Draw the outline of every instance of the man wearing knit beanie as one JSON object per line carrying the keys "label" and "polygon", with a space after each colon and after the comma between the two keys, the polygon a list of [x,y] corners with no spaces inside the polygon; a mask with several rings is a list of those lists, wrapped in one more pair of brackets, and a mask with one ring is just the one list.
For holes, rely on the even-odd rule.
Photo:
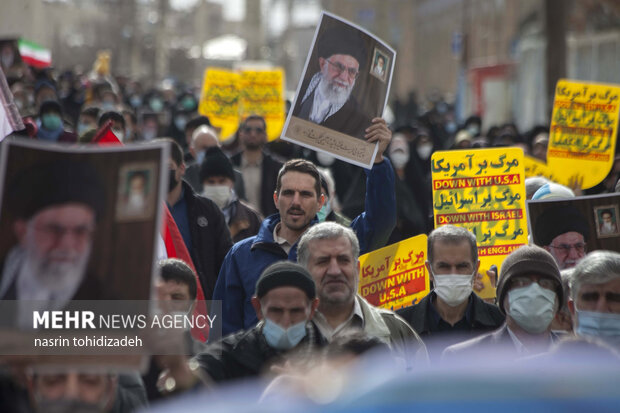
{"label": "man wearing knit beanie", "polygon": [[496,331],[446,348],[442,356],[444,360],[486,351],[499,348],[504,356],[516,358],[546,352],[555,340],[555,336],[551,332],[551,323],[563,301],[564,295],[559,268],[550,253],[537,246],[523,246],[510,254],[504,261],[501,268],[499,282],[497,288],[498,306],[506,316],[506,323]]}
{"label": "man wearing knit beanie", "polygon": [[235,173],[231,162],[219,147],[210,147],[206,151],[200,170],[200,179],[202,183],[202,195],[212,200],[223,212],[234,243],[257,234],[260,228],[262,217],[255,209],[240,200],[234,189],[235,183]]}
{"label": "man wearing knit beanie", "polygon": [[264,270],[257,281],[252,304],[260,321],[257,325],[246,331],[240,331],[208,345],[206,350],[188,363],[176,363],[182,367],[169,370],[165,373],[173,378],[178,391],[196,387],[202,378],[206,385],[238,379],[256,377],[277,362],[282,362],[282,358],[288,351],[295,351],[299,357],[312,357],[315,349],[328,343],[311,322],[318,305],[315,283],[307,270],[300,265],[289,261],[280,261],[271,265]]}

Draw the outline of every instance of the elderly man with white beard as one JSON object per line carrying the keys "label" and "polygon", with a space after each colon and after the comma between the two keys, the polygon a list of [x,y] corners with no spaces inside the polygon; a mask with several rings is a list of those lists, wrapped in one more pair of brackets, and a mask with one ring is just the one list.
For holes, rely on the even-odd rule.
{"label": "elderly man with white beard", "polygon": [[73,299],[92,299],[99,289],[85,274],[89,259],[97,219],[101,217],[105,197],[102,184],[92,166],[84,162],[62,160],[35,165],[18,173],[8,186],[7,197],[8,211],[14,218],[12,228],[18,243],[7,254],[2,265],[2,277],[0,281],[0,299],[8,300],[33,301],[50,304],[45,309],[60,309]]}
{"label": "elderly man with white beard", "polygon": [[319,72],[315,73],[308,83],[305,90],[302,86],[300,94],[301,98],[297,103],[292,115],[355,137],[364,138],[365,130],[371,123],[371,118],[363,113],[356,100],[351,94],[363,65],[366,61],[365,45],[359,34],[346,27],[335,27],[325,31],[318,40],[317,44]]}

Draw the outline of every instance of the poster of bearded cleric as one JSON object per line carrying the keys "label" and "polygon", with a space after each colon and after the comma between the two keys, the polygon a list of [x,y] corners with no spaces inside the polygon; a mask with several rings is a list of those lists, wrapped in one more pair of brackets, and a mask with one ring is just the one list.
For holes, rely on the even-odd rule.
{"label": "poster of bearded cleric", "polygon": [[533,243],[544,248],[552,254],[561,270],[574,267],[587,253],[596,250],[607,250],[620,252],[620,231],[618,231],[618,210],[620,203],[620,193],[574,197],[573,198],[527,201],[528,215],[528,222]]}
{"label": "poster of bearded cleric", "polygon": [[[161,143],[136,146],[70,146],[8,137],[0,145],[0,272],[0,308],[14,308],[0,314],[1,327],[33,328],[33,308],[49,311],[65,310],[81,299],[84,304],[102,300],[149,300],[159,244],[159,231],[169,146]],[[140,197],[140,211],[136,211],[138,202],[129,200]]]}
{"label": "poster of bearded cleric", "polygon": [[321,17],[295,98],[284,128],[282,139],[328,154],[350,163],[370,169],[376,156],[377,144],[365,142],[365,131],[370,125],[373,118],[382,116],[387,101],[393,72],[396,53],[392,48],[370,33],[336,16],[324,12]]}

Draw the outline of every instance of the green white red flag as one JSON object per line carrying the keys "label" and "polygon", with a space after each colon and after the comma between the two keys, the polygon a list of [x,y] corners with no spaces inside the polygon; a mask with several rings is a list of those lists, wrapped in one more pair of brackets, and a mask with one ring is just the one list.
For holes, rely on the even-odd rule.
{"label": "green white red flag", "polygon": [[36,68],[45,68],[51,66],[52,61],[51,56],[51,51],[36,43],[23,39],[19,39],[18,44],[19,52],[24,63],[25,63]]}

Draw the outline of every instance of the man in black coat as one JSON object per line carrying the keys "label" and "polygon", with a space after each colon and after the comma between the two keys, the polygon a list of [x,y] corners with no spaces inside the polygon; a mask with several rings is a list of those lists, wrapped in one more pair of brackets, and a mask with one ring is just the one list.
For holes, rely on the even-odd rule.
{"label": "man in black coat", "polygon": [[199,277],[205,300],[211,299],[219,271],[225,256],[232,245],[231,237],[224,216],[216,204],[212,201],[195,193],[189,184],[182,179],[185,173],[186,168],[181,147],[174,141],[170,139],[165,140],[171,144],[171,157],[169,161],[169,190],[167,198],[167,204],[189,252]]}
{"label": "man in black coat", "polygon": [[239,138],[243,147],[243,151],[235,155],[231,159],[234,167],[242,172],[246,199],[248,203],[266,217],[277,212],[273,199],[278,173],[283,164],[263,150],[267,139],[266,130],[266,123],[263,117],[256,115],[246,117],[239,130]]}
{"label": "man in black coat", "polygon": [[414,306],[401,309],[397,311],[426,342],[431,360],[436,360],[446,346],[483,334],[498,328],[504,321],[504,316],[496,306],[486,303],[473,292],[473,285],[480,265],[475,236],[464,228],[447,225],[433,230],[428,238],[428,258],[426,265],[434,285],[434,290]]}
{"label": "man in black coat", "polygon": [[188,362],[185,358],[178,356],[159,356],[161,362],[169,368],[160,381],[165,381],[170,377],[174,378],[175,391],[188,389],[200,386],[200,379],[208,385],[257,376],[275,364],[284,362],[283,357],[292,352],[297,356],[309,360],[316,355],[314,350],[327,344],[313,323],[309,322],[313,317],[318,306],[315,283],[307,270],[299,264],[280,260],[265,269],[256,283],[256,294],[251,300],[257,315],[261,322],[250,330],[238,332],[209,345],[206,350]]}

